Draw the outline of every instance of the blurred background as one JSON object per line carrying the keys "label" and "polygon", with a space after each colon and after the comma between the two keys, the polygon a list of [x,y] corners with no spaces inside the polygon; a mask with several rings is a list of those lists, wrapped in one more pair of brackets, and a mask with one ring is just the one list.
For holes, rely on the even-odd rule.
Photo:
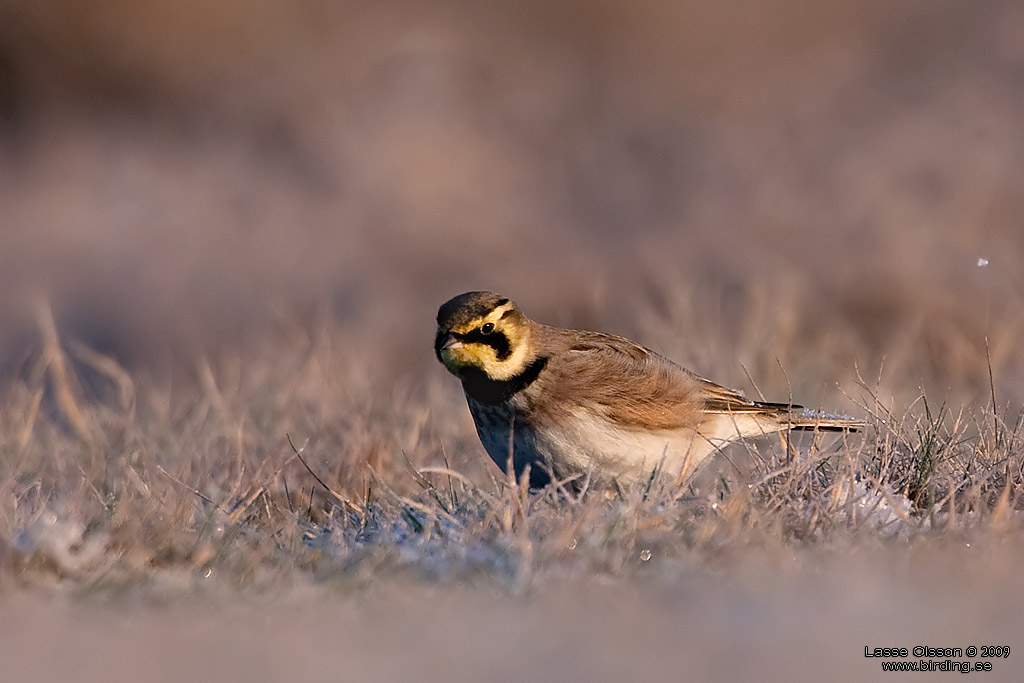
{"label": "blurred background", "polygon": [[[576,577],[591,571],[532,515],[538,561],[554,577],[521,605],[473,588],[447,594],[370,580],[411,548],[424,567],[462,567],[500,575],[510,552],[494,518],[440,555],[396,523],[393,538],[320,564],[278,542],[278,521],[307,493],[311,528],[314,485],[303,469],[277,477],[291,435],[330,484],[370,505],[368,465],[399,492],[419,489],[410,467],[445,464],[486,486],[496,470],[484,459],[457,383],[433,358],[434,316],[440,303],[466,289],[497,289],[539,321],[626,334],[722,384],[863,417],[872,392],[896,413],[922,414],[921,392],[965,418],[936,452],[930,419],[897,429],[879,421],[862,453],[939,465],[965,481],[973,466],[995,491],[1019,468],[1019,441],[964,437],[993,405],[1013,425],[1024,403],[1024,5],[1008,0],[715,0],[395,2],[353,0],[0,0],[0,465],[0,586],[28,542],[70,528],[58,550],[110,536],[113,561],[81,581],[84,591],[141,575],[167,610],[94,610],[14,601],[0,622],[0,660],[38,680],[139,680],[139,672],[180,681],[178,669],[229,672],[306,671],[308,680],[335,680],[338,670],[373,671],[373,678],[471,680],[520,660],[581,678],[666,668],[743,679],[822,669],[837,681],[869,679],[862,646],[1018,645],[1020,543],[991,515],[976,522],[997,532],[992,543],[946,531],[942,554],[919,535],[889,544],[871,530],[852,548],[809,536],[773,545],[791,509],[754,508],[749,536],[726,530],[693,545],[682,534],[644,570],[633,554],[639,521],[614,542],[597,522],[583,537],[602,538],[592,586]],[[213,524],[205,502],[239,500],[264,491],[267,524]],[[257,577],[295,567],[298,606],[265,601]],[[209,602],[208,565],[221,585],[254,586],[243,613]],[[80,383],[63,381],[49,310]],[[225,659],[234,637],[256,655]],[[1014,666],[997,660],[995,679],[1012,680]],[[183,388],[177,412],[160,401]],[[92,401],[80,412],[67,386]],[[495,536],[497,560],[478,559]],[[53,624],[65,624],[55,657]],[[605,580],[620,571],[638,581]]]}
{"label": "blurred background", "polygon": [[14,373],[37,337],[31,302],[50,300],[60,332],[110,356],[137,374],[166,373],[199,354],[273,360],[259,339],[328,320],[342,352],[359,358],[378,380],[441,372],[432,359],[433,317],[440,302],[466,289],[496,289],[542,321],[626,333],[721,382],[749,389],[744,366],[767,394],[788,390],[835,400],[837,382],[848,390],[858,369],[883,398],[905,406],[922,390],[956,405],[989,405],[989,356],[1000,402],[1024,402],[1024,362],[1017,348],[1024,325],[1024,6],[1014,2],[743,0],[670,2],[432,2],[0,0],[0,353],[5,373]]}

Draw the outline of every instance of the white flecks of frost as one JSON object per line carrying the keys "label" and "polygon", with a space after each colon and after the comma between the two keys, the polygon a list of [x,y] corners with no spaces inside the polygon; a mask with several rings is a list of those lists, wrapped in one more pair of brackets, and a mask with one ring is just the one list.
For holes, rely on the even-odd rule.
{"label": "white flecks of frost", "polygon": [[50,561],[61,571],[67,574],[75,574],[93,567],[99,563],[105,552],[110,538],[104,533],[93,533],[86,535],[86,528],[83,523],[47,509],[30,525],[18,534],[15,548],[27,557],[33,555]]}
{"label": "white flecks of frost", "polygon": [[908,530],[908,521],[912,518],[913,504],[905,495],[893,492],[887,488],[878,488],[871,486],[865,480],[857,480],[850,486],[846,487],[841,495],[841,509],[837,517],[862,525],[868,525],[885,534],[899,534]]}

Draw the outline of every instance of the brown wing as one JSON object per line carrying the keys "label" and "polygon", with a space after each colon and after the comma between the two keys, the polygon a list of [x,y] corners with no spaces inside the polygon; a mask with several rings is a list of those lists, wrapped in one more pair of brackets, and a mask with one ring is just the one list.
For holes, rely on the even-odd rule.
{"label": "brown wing", "polygon": [[866,426],[863,421],[840,415],[824,414],[807,410],[796,404],[755,401],[734,390],[718,385],[685,369],[653,351],[625,338],[600,333],[545,328],[552,346],[564,352],[552,354],[546,371],[537,379],[546,385],[540,395],[548,396],[562,406],[574,404],[601,412],[608,419],[624,426],[645,429],[696,429],[706,422],[709,414],[726,414],[767,417],[769,422],[755,421],[755,434],[782,428],[823,431],[856,431]]}
{"label": "brown wing", "polygon": [[706,412],[745,411],[755,410],[756,404],[740,394],[711,383],[688,371],[660,355],[625,338],[593,332],[556,330],[548,328],[560,337],[564,351],[552,358],[546,378],[550,395],[560,402],[596,408],[608,419],[625,426],[652,429],[698,428]]}
{"label": "brown wing", "polygon": [[803,409],[803,406],[794,404],[757,401],[752,400],[737,391],[718,385],[700,377],[705,393],[705,408],[706,412],[727,413],[773,413],[786,412],[792,409]]}

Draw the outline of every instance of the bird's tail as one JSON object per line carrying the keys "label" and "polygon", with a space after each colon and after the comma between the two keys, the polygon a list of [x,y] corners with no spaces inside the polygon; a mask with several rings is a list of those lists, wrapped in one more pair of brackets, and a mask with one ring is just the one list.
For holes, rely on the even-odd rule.
{"label": "bird's tail", "polygon": [[757,406],[767,412],[774,413],[778,422],[793,430],[840,432],[856,432],[866,427],[866,422],[847,416],[810,410],[803,406],[781,403],[757,402]]}

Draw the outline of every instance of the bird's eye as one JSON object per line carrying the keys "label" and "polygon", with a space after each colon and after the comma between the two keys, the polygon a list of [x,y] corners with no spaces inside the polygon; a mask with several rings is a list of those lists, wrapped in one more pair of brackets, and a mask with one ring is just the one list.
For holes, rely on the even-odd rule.
{"label": "bird's eye", "polygon": [[495,327],[493,322],[488,322],[481,326],[480,330],[482,334],[489,334],[493,332]]}

